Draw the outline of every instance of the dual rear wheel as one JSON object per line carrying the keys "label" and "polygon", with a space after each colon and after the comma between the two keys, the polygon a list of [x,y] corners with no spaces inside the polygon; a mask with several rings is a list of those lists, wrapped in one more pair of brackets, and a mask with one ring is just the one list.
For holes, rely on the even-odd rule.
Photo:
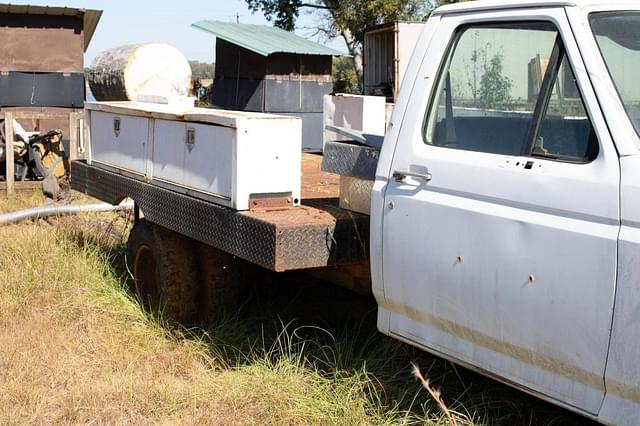
{"label": "dual rear wheel", "polygon": [[133,277],[131,285],[133,291],[145,307],[153,312],[158,312],[166,318],[184,325],[208,322],[222,312],[237,306],[246,290],[243,270],[251,266],[246,262],[218,249],[198,242],[175,232],[141,219],[135,223],[130,233],[127,245],[127,265]]}

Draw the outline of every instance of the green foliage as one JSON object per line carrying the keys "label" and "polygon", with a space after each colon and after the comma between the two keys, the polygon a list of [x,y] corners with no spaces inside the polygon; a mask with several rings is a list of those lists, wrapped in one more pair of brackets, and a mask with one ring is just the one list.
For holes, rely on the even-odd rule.
{"label": "green foliage", "polygon": [[274,22],[274,25],[289,31],[294,31],[295,23],[302,9],[313,9],[319,12],[327,25],[320,30],[330,37],[336,37],[346,30],[353,34],[356,39],[361,42],[363,31],[366,27],[396,20],[421,20],[425,18],[432,7],[431,1],[427,0],[314,0],[307,2],[299,0],[246,0],[249,8],[252,12],[262,11],[267,19]]}
{"label": "green foliage", "polygon": [[494,109],[503,106],[511,101],[511,91],[513,84],[510,78],[503,74],[503,68],[504,54],[500,51],[492,55],[494,49],[490,43],[485,44],[474,48],[469,58],[469,62],[464,62],[466,66],[466,85],[470,92],[472,100],[469,106]]}
{"label": "green foliage", "polygon": [[[262,12],[267,20],[272,22],[276,26],[292,32],[295,28],[296,21],[302,10],[308,10],[315,11],[319,19],[317,33],[329,38],[342,37],[352,57],[352,63],[353,71],[358,78],[358,87],[362,82],[362,52],[364,32],[367,28],[381,24],[400,20],[415,21],[425,20],[434,8],[443,4],[455,2],[460,0],[306,0],[246,0],[249,9],[253,12]],[[339,88],[347,90],[355,86],[346,85]],[[349,81],[342,78],[339,81]]]}
{"label": "green foliage", "polygon": [[199,80],[208,79],[213,79],[214,74],[215,64],[210,63],[206,63],[193,60],[194,61],[189,61],[191,68],[193,77]]}
{"label": "green foliage", "polygon": [[354,67],[352,58],[346,57],[338,57],[333,60],[332,78],[333,82],[334,92],[339,93],[349,93],[356,94],[361,93],[361,89],[359,83],[358,75]]}
{"label": "green foliage", "polygon": [[400,20],[411,20],[420,21],[426,18],[431,8],[430,2],[426,0],[352,0],[348,1],[337,1],[331,10],[331,19],[327,26],[330,30],[328,34],[331,38],[338,35],[347,30],[352,34],[356,42],[361,46],[364,38],[364,30],[369,27],[380,24]]}
{"label": "green foliage", "polygon": [[275,26],[289,31],[293,31],[295,27],[295,22],[303,5],[302,0],[246,0],[249,9],[253,12],[262,11],[265,17],[268,21],[273,21]]}
{"label": "green foliage", "polygon": [[497,53],[487,62],[483,66],[483,73],[480,79],[479,94],[480,107],[494,109],[499,106],[509,102],[511,98],[510,94],[513,83],[509,77],[503,75],[503,63],[504,55],[501,53]]}
{"label": "green foliage", "polygon": [[309,0],[305,3],[301,0],[246,0],[249,9],[254,12],[262,11],[267,20],[273,21],[274,25],[289,31],[294,31],[296,20],[303,9],[316,11],[319,19],[317,33],[329,38],[342,37],[352,58],[352,65],[360,87],[362,80],[362,49],[365,29],[374,25],[401,20],[411,20],[415,21],[425,19],[433,6],[430,0]]}

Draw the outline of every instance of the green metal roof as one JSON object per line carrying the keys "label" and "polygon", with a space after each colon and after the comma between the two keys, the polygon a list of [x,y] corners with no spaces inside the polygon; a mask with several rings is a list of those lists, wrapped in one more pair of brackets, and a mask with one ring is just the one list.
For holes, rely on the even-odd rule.
{"label": "green metal roof", "polygon": [[288,53],[314,55],[346,56],[343,53],[304,38],[279,28],[269,26],[223,22],[208,20],[204,20],[192,24],[192,26],[215,35],[215,36],[264,56],[268,56],[274,53]]}

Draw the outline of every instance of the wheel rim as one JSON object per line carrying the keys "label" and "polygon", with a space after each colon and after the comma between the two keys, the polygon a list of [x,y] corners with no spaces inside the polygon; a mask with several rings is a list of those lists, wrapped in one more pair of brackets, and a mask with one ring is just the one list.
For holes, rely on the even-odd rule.
{"label": "wheel rim", "polygon": [[136,287],[136,292],[144,304],[150,305],[154,305],[158,302],[159,289],[158,282],[157,263],[153,252],[147,245],[143,245],[137,250],[134,261],[134,275]]}

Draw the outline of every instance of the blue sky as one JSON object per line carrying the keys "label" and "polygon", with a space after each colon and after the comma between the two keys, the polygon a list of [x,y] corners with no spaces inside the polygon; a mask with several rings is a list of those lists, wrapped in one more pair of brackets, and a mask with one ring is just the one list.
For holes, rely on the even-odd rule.
{"label": "blue sky", "polygon": [[[172,44],[181,50],[188,59],[209,62],[214,61],[214,36],[190,27],[191,23],[204,19],[227,21],[235,21],[237,12],[240,16],[240,23],[269,24],[260,13],[253,14],[247,9],[245,0],[184,0],[180,1],[122,0],[99,1],[95,0],[29,1],[12,0],[11,4],[30,4],[48,6],[63,6],[103,10],[103,15],[85,57],[85,65],[89,65],[97,53],[108,48],[126,44],[149,42],[166,42]],[[307,27],[312,27],[316,19],[311,15],[305,14],[298,20],[296,33],[309,38],[314,33]],[[333,41],[319,40],[316,36],[315,40],[341,51],[346,51],[344,43],[338,39]]]}

